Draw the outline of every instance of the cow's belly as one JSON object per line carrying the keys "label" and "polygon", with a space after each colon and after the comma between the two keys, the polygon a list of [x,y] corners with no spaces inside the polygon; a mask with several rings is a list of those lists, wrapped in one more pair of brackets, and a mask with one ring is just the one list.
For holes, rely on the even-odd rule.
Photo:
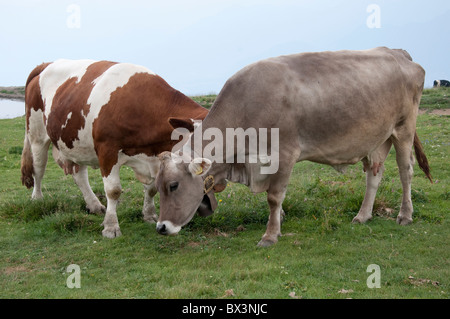
{"label": "cow's belly", "polygon": [[67,160],[71,161],[79,165],[83,165],[95,167],[99,167],[99,163],[97,155],[95,151],[93,141],[75,140],[71,149],[63,142],[60,139],[57,143],[61,158]]}
{"label": "cow's belly", "polygon": [[79,165],[90,166],[94,168],[98,168],[99,166],[99,162],[97,157],[94,151],[94,154],[85,149],[81,150],[77,148],[78,152],[73,150],[75,149],[69,150],[65,150],[64,148],[60,148],[60,155],[62,159],[68,160]]}
{"label": "cow's belly", "polygon": [[307,160],[323,164],[334,166],[342,166],[355,164],[364,158],[369,156],[382,145],[385,141],[389,139],[392,134],[392,128],[389,126],[381,130],[361,130],[347,134],[336,135],[328,139],[317,139],[310,136],[308,138],[300,137],[300,146],[301,152],[299,160]]}

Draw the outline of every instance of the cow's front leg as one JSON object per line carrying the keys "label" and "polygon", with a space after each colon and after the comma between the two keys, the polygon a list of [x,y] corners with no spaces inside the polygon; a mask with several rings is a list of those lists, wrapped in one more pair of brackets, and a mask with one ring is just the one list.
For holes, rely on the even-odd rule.
{"label": "cow's front leg", "polygon": [[286,191],[285,187],[282,191],[273,191],[269,190],[267,193],[267,198],[270,210],[269,220],[268,222],[266,231],[261,240],[258,244],[259,247],[267,247],[277,243],[279,235],[281,237],[281,226],[282,204]]}
{"label": "cow's front leg", "polygon": [[[382,163],[373,169],[366,169],[366,191],[364,199],[360,209],[357,215],[353,218],[352,223],[364,223],[372,218],[373,205],[374,205],[376,194],[381,181],[384,170],[384,164]],[[365,162],[365,167],[368,166]]]}
{"label": "cow's front leg", "polygon": [[145,193],[144,198],[143,213],[143,217],[144,221],[145,221],[152,224],[157,222],[158,218],[158,216],[156,213],[156,209],[154,203],[154,197],[157,193],[157,191],[154,185],[154,183],[150,184],[152,185],[148,185],[144,184],[144,189]]}
{"label": "cow's front leg", "polygon": [[122,191],[120,182],[119,173],[120,165],[116,163],[113,167],[109,175],[103,178],[104,186],[105,191],[107,199],[107,207],[105,217],[103,223],[104,229],[102,232],[103,236],[109,238],[114,238],[120,236],[121,234],[116,211],[120,195]]}

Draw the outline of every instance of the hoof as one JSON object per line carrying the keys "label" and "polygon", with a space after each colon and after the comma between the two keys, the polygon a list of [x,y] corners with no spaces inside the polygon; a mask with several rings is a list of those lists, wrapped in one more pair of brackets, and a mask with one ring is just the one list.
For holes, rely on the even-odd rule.
{"label": "hoof", "polygon": [[32,196],[32,200],[42,200],[43,198],[43,197],[42,193],[35,193],[33,192]]}
{"label": "hoof", "polygon": [[119,227],[117,226],[113,227],[105,227],[105,228],[102,232],[103,237],[110,238],[114,238],[118,237],[122,235]]}
{"label": "hoof", "polygon": [[358,215],[354,217],[352,221],[353,224],[362,224],[372,219],[372,216],[367,217],[363,216],[360,216]]}
{"label": "hoof", "polygon": [[268,247],[273,245],[277,243],[277,238],[274,239],[267,236],[263,236],[263,237],[259,242],[257,245],[259,247]]}
{"label": "hoof", "polygon": [[91,207],[87,207],[88,212],[91,214],[101,215],[105,214],[106,210],[106,207],[100,204],[101,205]]}
{"label": "hoof", "polygon": [[154,224],[157,223],[158,219],[158,215],[154,214],[155,215],[147,215],[143,214],[143,220],[148,223],[150,224]]}
{"label": "hoof", "polygon": [[262,240],[256,245],[259,247],[268,247],[273,245],[274,243],[275,245],[275,242],[267,240]]}
{"label": "hoof", "polygon": [[411,224],[413,220],[412,219],[412,218],[402,216],[398,215],[397,220],[396,219],[397,223],[397,224],[402,225],[407,225]]}

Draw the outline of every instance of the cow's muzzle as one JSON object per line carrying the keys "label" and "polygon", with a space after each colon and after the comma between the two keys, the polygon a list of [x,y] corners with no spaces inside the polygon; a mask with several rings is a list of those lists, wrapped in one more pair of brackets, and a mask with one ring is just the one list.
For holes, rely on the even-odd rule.
{"label": "cow's muzzle", "polygon": [[167,235],[167,229],[165,224],[163,223],[158,223],[156,229],[159,234],[163,235]]}
{"label": "cow's muzzle", "polygon": [[180,231],[181,227],[182,226],[177,226],[173,225],[173,223],[169,221],[164,221],[160,222],[157,222],[156,229],[159,234],[164,235],[174,235],[178,233]]}

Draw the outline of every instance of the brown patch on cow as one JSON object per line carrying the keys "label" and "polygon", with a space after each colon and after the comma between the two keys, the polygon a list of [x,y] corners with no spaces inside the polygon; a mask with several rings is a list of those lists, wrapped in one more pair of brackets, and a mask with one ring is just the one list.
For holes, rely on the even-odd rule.
{"label": "brown patch on cow", "polygon": [[109,176],[113,166],[117,163],[118,159],[118,153],[120,149],[118,147],[115,139],[109,139],[108,136],[101,136],[106,139],[101,139],[101,142],[99,143],[95,141],[95,133],[94,136],[94,147],[98,157],[100,170],[103,177]]}
{"label": "brown patch on cow", "polygon": [[174,128],[185,128],[189,130],[189,132],[193,132],[194,130],[194,126],[193,122],[189,119],[185,118],[181,119],[175,118],[170,117],[172,118],[169,118],[169,124]]}
{"label": "brown patch on cow", "polygon": [[33,164],[33,159],[31,150],[31,146],[27,135],[24,142],[24,145],[21,157],[21,177],[22,185],[27,186],[25,187],[30,188],[34,186],[34,180],[33,175],[34,171]]}
{"label": "brown patch on cow", "polygon": [[[85,117],[89,114],[90,106],[86,103],[94,86],[93,81],[99,76],[116,63],[107,61],[100,61],[94,63],[89,66],[81,80],[77,84],[78,78],[70,78],[59,87],[56,92],[52,102],[52,109],[49,115],[48,120],[47,132],[54,145],[57,145],[57,141],[60,139],[66,144],[68,148],[73,148],[74,141],[78,139],[78,131],[85,127]],[[69,119],[69,114],[71,114]]]}
{"label": "brown patch on cow", "polygon": [[204,119],[209,111],[173,88],[159,76],[146,73],[137,73],[131,77],[126,85],[118,88],[111,94],[109,103],[102,107],[97,118],[93,124],[93,133],[94,143],[99,160],[102,176],[108,176],[117,159],[117,155],[120,150],[127,155],[131,156],[139,154],[145,154],[149,156],[155,156],[164,151],[170,151],[179,140],[171,140],[172,127],[169,123],[169,117],[180,117],[196,119]]}
{"label": "brown patch on cow", "polygon": [[110,198],[114,200],[118,200],[122,192],[123,191],[119,188],[114,188],[112,189],[107,191],[106,193],[108,198]]}
{"label": "brown patch on cow", "polygon": [[39,83],[39,76],[42,72],[50,63],[44,63],[40,65],[33,69],[28,78],[26,83],[25,94],[25,104],[26,126],[28,132],[29,126],[29,118],[31,114],[31,109],[36,111],[40,110],[44,113],[44,105],[42,100],[40,88]]}

